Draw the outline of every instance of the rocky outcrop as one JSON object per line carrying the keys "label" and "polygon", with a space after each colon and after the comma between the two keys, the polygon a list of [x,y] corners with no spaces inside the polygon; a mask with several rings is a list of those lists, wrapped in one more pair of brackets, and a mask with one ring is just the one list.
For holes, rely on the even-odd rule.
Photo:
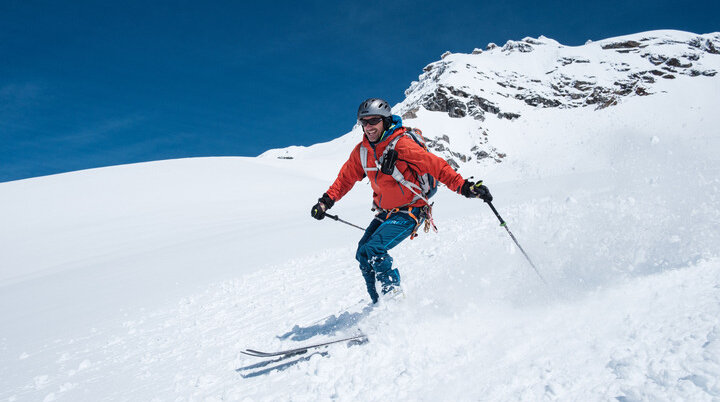
{"label": "rocky outcrop", "polygon": [[[452,118],[471,118],[477,121],[480,128],[489,117],[513,120],[521,117],[522,110],[528,106],[536,108],[570,108],[587,107],[599,109],[615,106],[628,97],[653,95],[659,82],[684,77],[713,77],[718,73],[707,66],[718,66],[713,60],[720,55],[720,34],[698,36],[662,31],[653,34],[629,36],[618,40],[588,41],[586,49],[575,50],[546,38],[525,38],[520,41],[507,41],[501,48],[490,42],[484,50],[477,48],[467,55],[444,53],[439,61],[426,65],[422,75],[406,91],[406,101],[401,104],[401,113],[405,119],[417,118],[419,109],[445,113]],[[470,161],[501,161],[504,156],[485,141],[480,140],[468,150],[451,150],[448,140],[442,137],[429,139],[435,152],[441,153],[453,166]],[[518,63],[519,58],[525,58],[530,65],[547,67],[544,71],[533,68],[513,68],[510,63]],[[557,57],[554,62],[548,60],[547,55]]]}
{"label": "rocky outcrop", "polygon": [[602,49],[606,50],[609,49],[624,49],[619,52],[625,52],[625,50],[645,47],[648,45],[644,45],[637,41],[629,40],[630,41],[619,42],[607,44],[602,46]]}
{"label": "rocky outcrop", "polygon": [[424,137],[429,150],[435,154],[445,159],[452,168],[458,169],[461,163],[465,163],[473,161],[480,162],[487,160],[499,163],[507,155],[500,152],[494,147],[488,144],[488,135],[487,131],[482,131],[479,137],[475,139],[475,145],[472,146],[469,153],[464,153],[453,150],[450,145],[450,138],[446,135],[442,135],[428,138]]}
{"label": "rocky outcrop", "polygon": [[479,96],[470,94],[468,92],[450,87],[439,85],[434,92],[427,94],[421,99],[420,103],[426,110],[445,112],[451,117],[456,118],[471,116],[476,120],[485,121],[485,113],[489,113],[494,114],[501,118],[514,119],[520,116],[518,113],[503,113],[497,105],[489,100]]}
{"label": "rocky outcrop", "polygon": [[[699,37],[692,40],[687,44],[694,47],[711,54],[720,54],[720,50],[718,50],[718,46],[712,40]],[[716,40],[720,40],[716,34]]]}

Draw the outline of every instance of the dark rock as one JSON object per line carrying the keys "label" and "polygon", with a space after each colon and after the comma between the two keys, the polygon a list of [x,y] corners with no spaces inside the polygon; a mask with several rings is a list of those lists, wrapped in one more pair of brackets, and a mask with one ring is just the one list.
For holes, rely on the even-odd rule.
{"label": "dark rock", "polygon": [[479,147],[478,146],[474,146],[471,150],[475,156],[478,161],[482,160],[483,159],[491,157],[489,153],[483,150],[479,149]]}
{"label": "dark rock", "polygon": [[666,57],[659,55],[649,55],[648,61],[655,65],[659,65],[664,63],[667,61],[667,57]]}
{"label": "dark rock", "polygon": [[715,46],[713,42],[708,39],[706,42],[706,51],[707,51],[712,54],[720,54],[720,52]]}
{"label": "dark rock", "polygon": [[645,83],[654,83],[655,81],[656,80],[652,77],[643,75],[641,78]]}
{"label": "dark rock", "polygon": [[630,70],[630,66],[626,63],[621,63],[620,65],[616,67],[616,70],[620,72],[626,72]]}
{"label": "dark rock", "polygon": [[578,80],[574,82],[572,86],[576,89],[582,91],[588,91],[592,89],[595,84],[596,83],[585,81]]}
{"label": "dark rock", "polygon": [[470,104],[477,106],[484,111],[489,113],[496,114],[500,112],[500,108],[498,107],[492,102],[484,98],[477,96],[473,96]]}
{"label": "dark rock", "polygon": [[617,99],[613,98],[611,98],[609,99],[603,103],[598,105],[596,109],[603,109],[608,107],[617,105]]}
{"label": "dark rock", "polygon": [[431,111],[439,111],[446,112],[451,118],[464,117],[469,115],[478,120],[483,121],[485,118],[484,113],[489,113],[496,114],[500,113],[500,108],[492,102],[482,97],[472,95],[462,90],[451,87],[439,86],[434,93],[425,96],[421,101],[421,105]]}
{"label": "dark rock", "polygon": [[692,66],[692,63],[683,64],[676,58],[672,58],[665,63],[669,66],[680,68],[688,68]]}
{"label": "dark rock", "polygon": [[491,156],[487,152],[483,151],[478,151],[476,154],[477,158],[480,159],[486,158]]}
{"label": "dark rock", "polygon": [[446,149],[444,145],[440,142],[444,142],[449,144],[449,138],[446,134],[441,137],[429,138],[425,138],[427,146],[432,149],[439,151],[443,151]]}
{"label": "dark rock", "polygon": [[519,114],[506,112],[504,113],[499,113],[497,114],[498,118],[502,119],[503,118],[510,120],[513,120],[519,118],[520,116]]}
{"label": "dark rock", "polygon": [[675,79],[676,77],[674,75],[670,74],[665,74],[667,75],[663,75],[662,78],[669,79]]}
{"label": "dark rock", "polygon": [[714,70],[707,70],[702,73],[703,76],[707,76],[712,77],[716,75],[716,71]]}
{"label": "dark rock", "polygon": [[619,42],[613,43],[602,46],[602,49],[626,49],[637,48],[641,47],[641,43],[640,42],[629,40],[631,41]]}
{"label": "dark rock", "polygon": [[455,118],[459,118],[467,116],[467,106],[460,100],[453,98],[448,98],[447,103],[447,112],[450,117]]}
{"label": "dark rock", "polygon": [[702,37],[698,37],[688,42],[689,45],[703,50],[709,53],[714,54],[720,54],[720,52],[712,41],[708,39],[704,41]]}
{"label": "dark rock", "polygon": [[634,82],[636,85],[638,81],[642,81],[646,83],[654,83],[655,79],[654,78],[647,75],[650,72],[646,71],[643,71],[632,74],[630,77]]}
{"label": "dark rock", "polygon": [[502,51],[508,51],[517,50],[523,53],[528,53],[533,51],[535,49],[531,45],[525,42],[518,42],[510,40],[503,46]]}
{"label": "dark rock", "polygon": [[524,42],[535,45],[541,45],[544,43],[531,37],[526,37],[521,40]]}
{"label": "dark rock", "polygon": [[515,96],[516,98],[524,101],[528,105],[536,107],[542,105],[542,107],[559,107],[562,103],[555,99],[547,99],[540,96],[536,95],[529,97],[519,94]]}
{"label": "dark rock", "polygon": [[648,92],[647,91],[645,88],[638,86],[635,91],[636,94],[640,96],[646,96],[652,94]]}
{"label": "dark rock", "polygon": [[598,108],[603,108],[615,104],[616,102],[615,98],[610,90],[600,87],[596,87],[593,91],[585,100],[585,104],[590,105],[599,105]]}
{"label": "dark rock", "polygon": [[480,121],[484,121],[485,117],[484,112],[475,105],[470,103],[467,104],[468,110],[468,115],[472,116],[474,120]]}
{"label": "dark rock", "polygon": [[446,87],[450,92],[452,95],[459,96],[465,98],[471,97],[470,96],[470,94],[464,91],[457,89],[453,87]]}
{"label": "dark rock", "polygon": [[416,114],[419,109],[419,108],[416,107],[406,112],[401,116],[403,120],[408,119],[413,119],[417,118],[417,114]]}
{"label": "dark rock", "polygon": [[461,163],[462,161],[463,163],[468,161],[468,157],[466,155],[456,152],[450,151],[450,154],[454,157],[460,159]]}
{"label": "dark rock", "polygon": [[427,110],[447,112],[450,117],[464,117],[467,113],[467,109],[464,103],[452,97],[448,96],[448,92],[445,87],[439,86],[435,92],[427,96],[423,99],[422,104]]}
{"label": "dark rock", "polygon": [[620,89],[615,90],[613,93],[617,95],[624,96],[629,94],[633,92],[633,90],[634,86],[630,84],[625,84],[617,83],[616,81],[615,85],[619,85]]}

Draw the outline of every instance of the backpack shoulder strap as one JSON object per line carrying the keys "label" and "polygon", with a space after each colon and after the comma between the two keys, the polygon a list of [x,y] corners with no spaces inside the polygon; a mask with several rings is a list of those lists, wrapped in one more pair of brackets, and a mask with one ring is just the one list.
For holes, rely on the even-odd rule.
{"label": "backpack shoulder strap", "polygon": [[[366,174],[370,171],[379,171],[383,161],[388,152],[394,149],[400,139],[405,136],[408,136],[412,139],[417,142],[410,132],[413,129],[407,129],[403,135],[399,135],[391,141],[385,149],[379,160],[375,160],[375,166],[368,166],[367,160],[368,158],[368,150],[362,143],[359,150],[362,167]],[[415,195],[412,201],[407,205],[409,205],[415,202],[419,199],[423,199],[429,205],[429,201],[423,194],[423,190],[419,185],[407,180],[395,165],[393,168],[392,176],[398,183],[407,188]]]}
{"label": "backpack shoulder strap", "polygon": [[379,169],[378,165],[371,167],[369,167],[367,162],[368,150],[361,142],[359,149],[360,159],[362,167],[366,175],[370,171],[378,171]]}
{"label": "backpack shoulder strap", "polygon": [[[422,187],[406,179],[396,166],[394,166],[392,176],[395,180],[403,186],[409,189],[415,196],[410,203],[411,204],[415,202],[419,199],[423,199],[427,203],[429,204],[429,200],[423,195]],[[383,156],[390,150],[394,150],[394,149],[401,137],[407,136],[412,139],[412,129],[408,128],[403,134],[395,138],[387,147]]]}

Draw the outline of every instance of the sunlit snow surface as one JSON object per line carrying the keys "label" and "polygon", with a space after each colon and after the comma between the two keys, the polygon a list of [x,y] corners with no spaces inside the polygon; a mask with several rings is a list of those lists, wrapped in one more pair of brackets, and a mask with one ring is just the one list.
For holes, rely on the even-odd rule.
{"label": "sunlit snow surface", "polygon": [[[272,151],[259,158],[212,158],[166,161],[85,171],[0,184],[0,400],[454,400],[712,400],[720,398],[720,140],[719,77],[680,77],[661,82],[661,90],[651,96],[631,97],[610,108],[538,109],[517,103],[521,117],[513,121],[489,116],[483,123],[422,110],[407,123],[428,133],[453,132],[455,144],[480,127],[489,132],[491,144],[508,155],[501,163],[463,163],[460,173],[483,179],[495,196],[495,205],[550,285],[544,286],[483,202],[464,199],[443,188],[434,199],[438,231],[404,243],[391,252],[402,274],[406,297],[370,308],[354,255],[361,231],[329,220],[315,222],[308,213],[359,139],[357,130],[326,144],[292,149],[295,159],[276,159],[288,150]],[[349,347],[342,345],[271,363],[239,353],[244,349],[277,350],[355,333],[359,328],[369,336],[369,344]],[[331,210],[344,219],[363,226],[371,221],[369,184],[361,182]],[[720,71],[720,54],[703,61]]]}

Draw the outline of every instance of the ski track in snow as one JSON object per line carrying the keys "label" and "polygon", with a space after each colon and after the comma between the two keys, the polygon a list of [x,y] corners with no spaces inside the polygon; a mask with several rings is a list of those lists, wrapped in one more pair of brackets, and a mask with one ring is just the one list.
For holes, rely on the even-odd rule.
{"label": "ski track in snow", "polygon": [[[436,220],[441,230],[404,243],[391,252],[401,272],[407,298],[370,309],[352,247],[332,247],[254,270],[237,267],[243,274],[235,280],[220,282],[167,308],[141,312],[93,329],[84,336],[55,339],[41,347],[18,352],[2,379],[14,387],[1,387],[4,400],[327,400],[378,400],[388,398],[422,400],[671,400],[675,399],[712,400],[720,397],[720,262],[711,251],[718,242],[717,179],[689,181],[683,169],[675,178],[672,164],[660,173],[660,186],[612,176],[607,184],[595,175],[582,174],[584,186],[575,176],[557,178],[559,187],[572,185],[573,195],[503,202],[500,212],[552,286],[546,289],[484,204],[474,200],[465,200],[445,191],[437,196]],[[246,348],[272,351],[353,334],[359,328],[370,337],[369,344],[347,348],[342,345],[271,363],[238,353]],[[663,190],[681,178],[687,191],[677,195]],[[346,244],[356,242],[362,233],[348,226]],[[677,206],[693,204],[689,215]],[[322,242],[322,228],[311,235]],[[714,168],[696,167],[707,176]],[[643,166],[646,176],[656,174]]]}
{"label": "ski track in snow", "polygon": [[[431,233],[413,241],[393,253],[402,270],[407,296],[370,309],[351,248],[332,249],[265,269],[260,272],[212,286],[208,291],[181,300],[175,308],[147,313],[116,328],[98,329],[85,337],[58,341],[19,357],[18,366],[41,361],[45,368],[23,381],[26,386],[2,397],[9,400],[136,400],[140,399],[271,400],[379,400],[384,398],[430,400],[568,400],[656,400],[675,399],[710,400],[720,397],[720,261],[712,260],[630,279],[623,284],[582,293],[565,292],[556,275],[548,278],[557,293],[548,291],[506,242],[501,232],[484,240],[505,253],[514,263],[490,266],[482,259],[456,250],[471,250],[480,232],[492,233],[496,223],[480,215],[442,223],[442,237],[455,240],[437,243]],[[263,360],[238,354],[247,347],[268,351],[302,345],[312,333],[314,341],[353,333],[358,326],[370,337],[369,345],[348,347],[341,345],[265,366]],[[509,293],[498,292],[498,281],[520,283]],[[362,316],[357,326],[350,318]]]}

